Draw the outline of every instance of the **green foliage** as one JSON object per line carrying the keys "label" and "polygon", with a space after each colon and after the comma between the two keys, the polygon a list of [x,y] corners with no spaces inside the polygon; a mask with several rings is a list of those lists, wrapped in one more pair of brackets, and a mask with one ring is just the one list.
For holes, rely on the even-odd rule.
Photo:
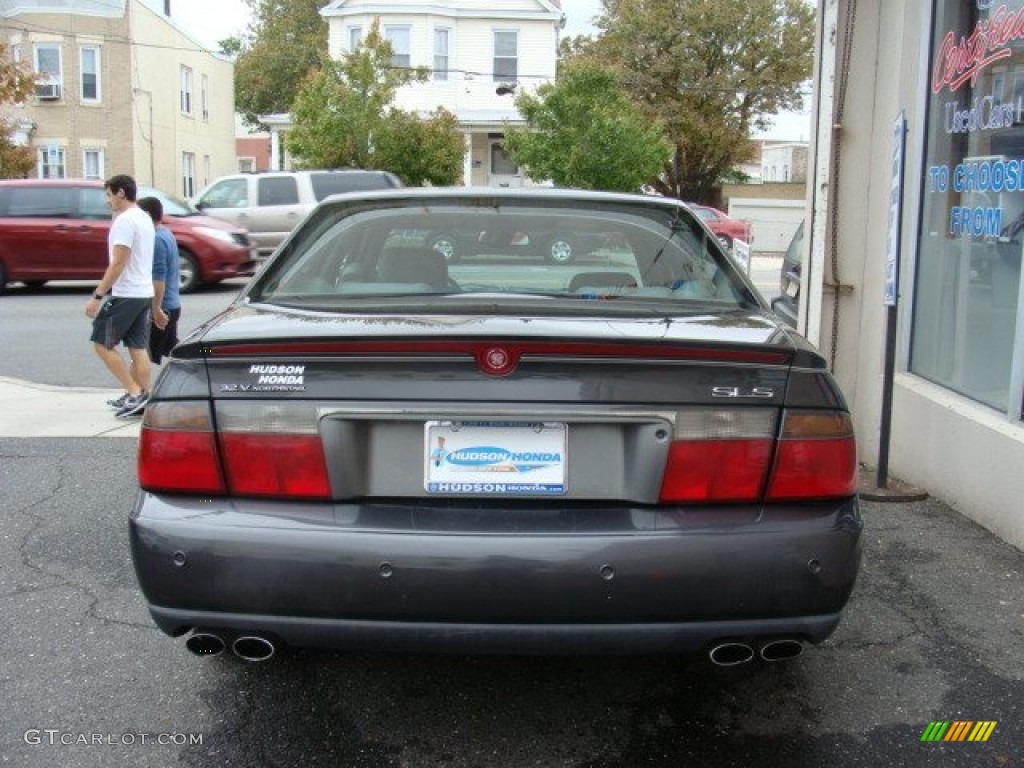
{"label": "green foliage", "polygon": [[396,173],[407,186],[433,185],[438,186],[452,185],[460,180],[465,149],[464,141],[456,116],[443,108],[437,108],[427,120],[412,113],[396,109],[389,110],[374,142],[374,161],[378,167]]}
{"label": "green foliage", "polygon": [[340,61],[328,61],[302,85],[291,109],[293,126],[287,135],[287,147],[298,165],[308,167],[351,167],[391,170],[407,184],[452,184],[459,178],[464,147],[455,116],[444,110],[437,110],[427,121],[409,113],[389,107],[398,88],[408,83],[426,81],[428,70],[396,68],[391,65],[392,47],[380,35],[379,24],[374,23],[362,43]]}
{"label": "green foliage", "polygon": [[658,173],[670,151],[663,139],[661,127],[647,118],[626,96],[612,70],[588,64],[577,63],[565,66],[556,83],[540,85],[535,95],[523,92],[516,99],[516,106],[526,122],[526,128],[506,128],[503,144],[506,150],[529,177],[535,180],[551,180],[558,186],[635,192],[651,177]]}
{"label": "green foliage", "polygon": [[243,46],[243,42],[241,38],[236,36],[229,36],[218,41],[218,50],[220,54],[227,56],[237,56],[242,50]]}
{"label": "green foliage", "polygon": [[814,41],[814,8],[804,0],[751,0],[729,3],[713,0],[603,0],[604,12],[596,24],[604,32],[582,55],[621,69],[625,90],[650,116],[663,124],[674,152],[652,185],[663,194],[696,201],[712,200],[716,189],[733,168],[752,158],[751,130],[767,127],[773,113],[802,106],[801,86],[811,75]]}
{"label": "green foliage", "polygon": [[288,113],[300,87],[310,72],[321,69],[330,59],[327,48],[328,24],[319,12],[328,0],[247,0],[253,12],[254,21],[245,41],[241,41],[235,65],[235,106],[249,126],[259,126],[258,114]]}
{"label": "green foliage", "polygon": [[[36,78],[26,64],[14,62],[11,58],[8,47],[0,42],[0,107],[22,103],[33,94]],[[10,137],[12,128],[7,121],[0,118],[0,178],[20,178],[28,174],[35,165],[34,155],[28,147],[14,145]]]}

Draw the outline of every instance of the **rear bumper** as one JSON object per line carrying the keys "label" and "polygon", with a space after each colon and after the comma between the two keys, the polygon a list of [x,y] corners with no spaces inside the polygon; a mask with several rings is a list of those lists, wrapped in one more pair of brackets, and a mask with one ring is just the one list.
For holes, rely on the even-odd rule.
{"label": "rear bumper", "polygon": [[469,506],[424,508],[420,503],[315,505],[186,499],[141,494],[131,525],[132,552],[139,581],[157,625],[170,636],[198,627],[268,633],[295,647],[509,653],[620,653],[689,652],[726,638],[798,637],[811,642],[822,642],[835,628],[854,583],[860,559],[861,520],[856,500],[810,508],[724,508],[695,510],[634,508],[499,509]]}

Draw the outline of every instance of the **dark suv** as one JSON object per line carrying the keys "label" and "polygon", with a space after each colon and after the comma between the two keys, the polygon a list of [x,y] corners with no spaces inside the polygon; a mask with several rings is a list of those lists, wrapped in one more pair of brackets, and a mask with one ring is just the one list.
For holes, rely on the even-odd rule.
{"label": "dark suv", "polygon": [[[106,202],[103,182],[87,180],[2,180],[0,184],[0,292],[9,283],[20,281],[33,288],[54,280],[101,280],[108,263],[107,238],[111,222],[111,212]],[[248,235],[243,229],[197,213],[183,202],[155,189],[139,186],[138,197],[154,196],[161,200],[165,214],[163,223],[174,235],[179,247],[181,266],[181,290],[186,293],[202,283],[215,283],[225,278],[252,275],[257,265]]]}
{"label": "dark suv", "polygon": [[793,236],[784,255],[780,275],[780,295],[772,300],[771,304],[774,311],[786,324],[793,328],[797,326],[801,277],[801,266],[804,231],[804,222],[801,222]]}

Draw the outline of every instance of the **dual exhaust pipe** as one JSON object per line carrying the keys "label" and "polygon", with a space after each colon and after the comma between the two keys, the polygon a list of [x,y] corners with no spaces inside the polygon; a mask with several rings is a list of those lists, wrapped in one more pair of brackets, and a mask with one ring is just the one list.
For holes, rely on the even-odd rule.
{"label": "dual exhaust pipe", "polygon": [[240,634],[236,636],[227,635],[219,631],[204,629],[195,629],[186,641],[186,648],[197,656],[216,656],[222,654],[229,647],[236,656],[245,661],[256,662],[269,660],[277,651],[277,643],[268,637],[256,634]]}
{"label": "dual exhaust pipe", "polygon": [[708,653],[710,661],[715,665],[724,667],[735,666],[753,661],[757,657],[767,662],[772,662],[795,658],[801,654],[804,646],[800,640],[789,638],[781,638],[763,642],[756,647],[748,643],[737,641],[722,642],[712,647]]}
{"label": "dual exhaust pipe", "polygon": [[[242,634],[232,637],[213,630],[196,629],[186,641],[186,648],[197,656],[216,656],[222,654],[229,647],[236,656],[245,661],[256,662],[269,660],[277,651],[277,645],[271,638],[257,634]],[[748,663],[758,657],[767,663],[795,658],[802,653],[804,645],[799,639],[783,638],[763,642],[756,647],[748,643],[737,641],[722,642],[713,646],[708,653],[710,661],[717,666],[728,667]]]}

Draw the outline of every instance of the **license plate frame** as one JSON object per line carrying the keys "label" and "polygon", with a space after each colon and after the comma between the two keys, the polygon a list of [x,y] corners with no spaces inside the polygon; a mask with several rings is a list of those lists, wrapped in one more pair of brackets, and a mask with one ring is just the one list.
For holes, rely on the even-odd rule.
{"label": "license plate frame", "polygon": [[520,496],[544,496],[563,495],[567,493],[568,428],[565,422],[549,421],[466,421],[444,419],[427,421],[424,425],[424,490],[431,495]]}

